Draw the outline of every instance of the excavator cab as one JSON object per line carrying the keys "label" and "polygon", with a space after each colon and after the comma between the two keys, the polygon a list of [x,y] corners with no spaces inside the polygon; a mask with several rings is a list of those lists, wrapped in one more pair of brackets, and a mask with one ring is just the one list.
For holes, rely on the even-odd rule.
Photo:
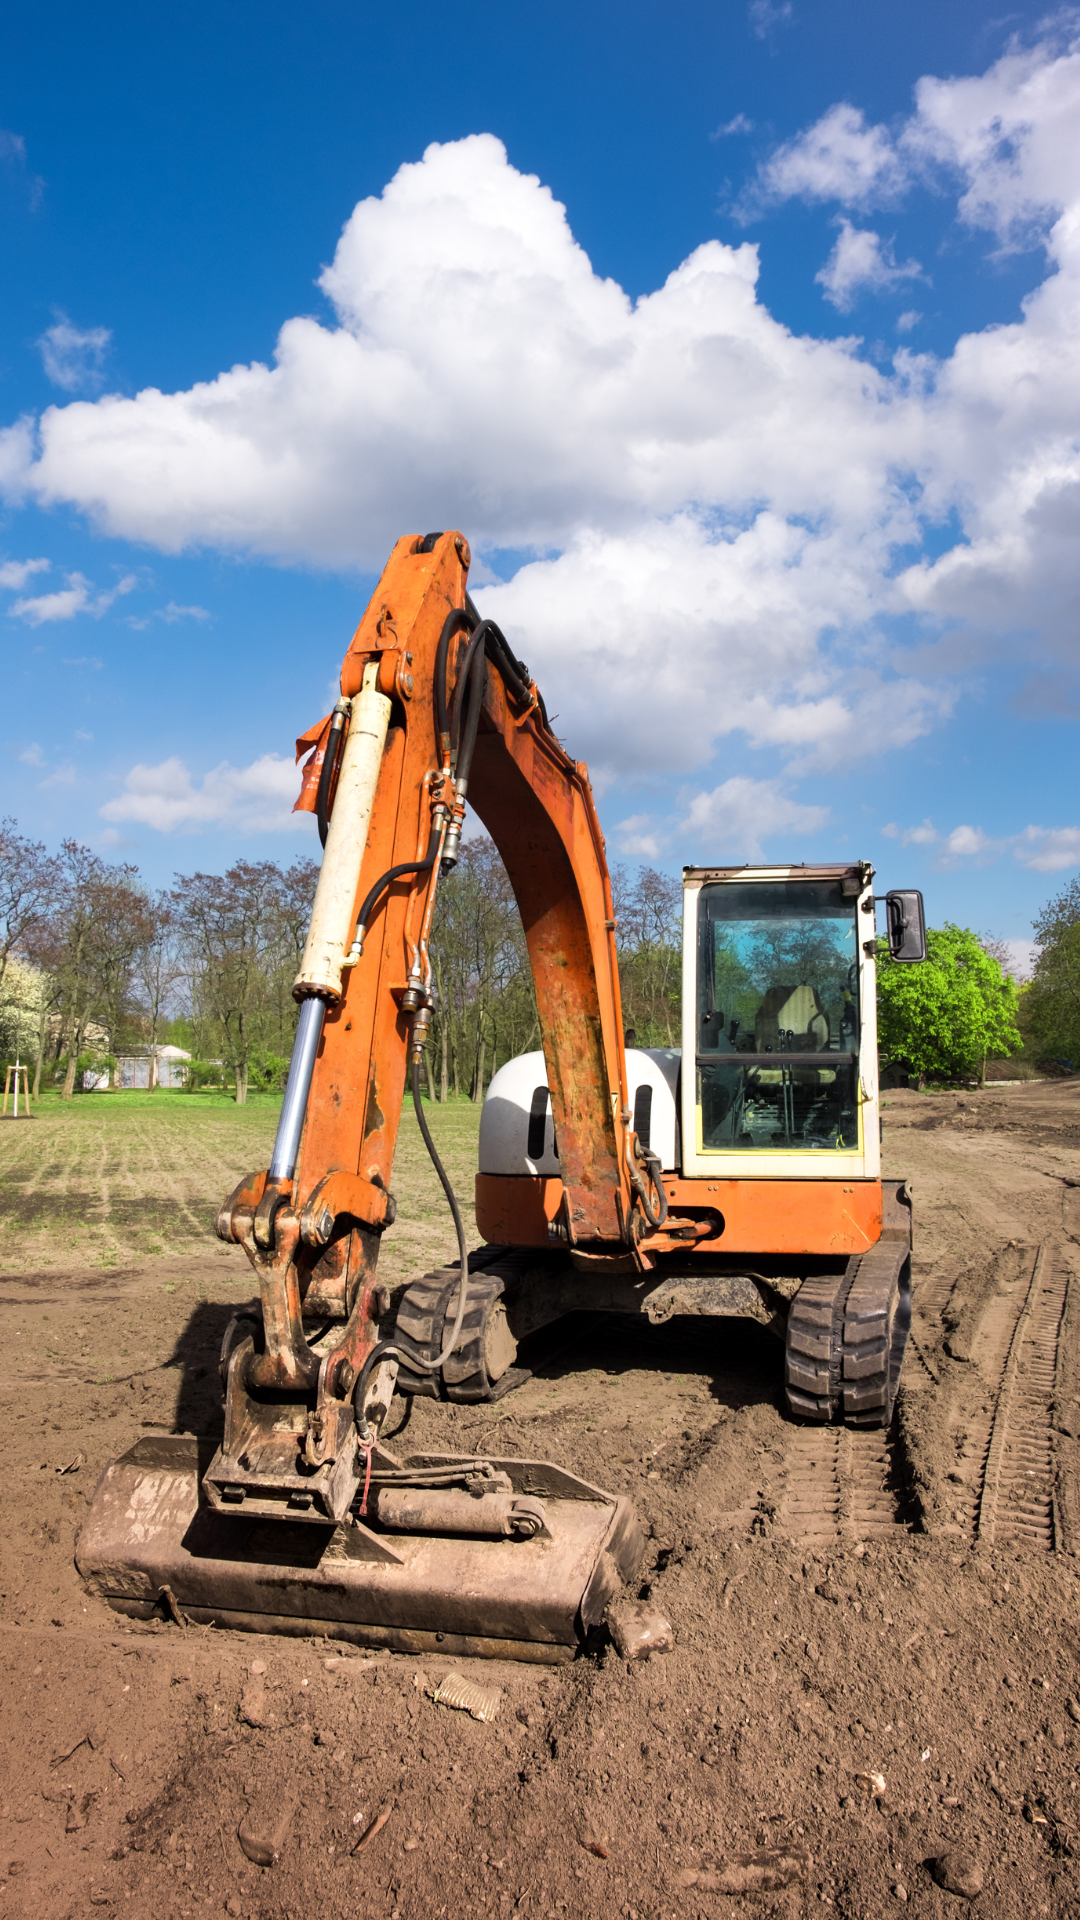
{"label": "excavator cab", "polygon": [[[695,1175],[731,1171],[748,1178],[755,1164],[796,1177],[822,1177],[821,1155],[828,1155],[829,1178],[862,1178],[878,1174],[872,874],[867,866],[842,869],[687,870],[684,889],[686,950],[697,976],[686,982],[683,1031],[685,1055],[693,1054],[694,1072],[684,1078],[682,1132],[689,1149],[683,1171]],[[861,933],[869,924],[871,953],[862,951]]]}

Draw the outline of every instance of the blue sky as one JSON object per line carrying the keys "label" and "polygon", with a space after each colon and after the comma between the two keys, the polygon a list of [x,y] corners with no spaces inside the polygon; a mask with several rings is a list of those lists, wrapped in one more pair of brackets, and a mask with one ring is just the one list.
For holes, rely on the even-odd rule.
{"label": "blue sky", "polygon": [[151,878],[307,848],[311,821],[289,822],[291,739],[326,708],[341,654],[392,540],[402,531],[460,524],[478,554],[477,592],[537,673],[567,744],[593,766],[612,855],[656,861],[870,856],[886,884],[922,884],[930,911],[1021,942],[1039,905],[1080,867],[1075,739],[1080,700],[1075,609],[1080,488],[1080,58],[1077,16],[1030,7],[784,3],[409,7],[408,16],[368,4],[196,4],[7,9],[0,95],[0,202],[6,262],[0,332],[0,633],[8,692],[0,734],[0,808],[49,841],[71,833]]}

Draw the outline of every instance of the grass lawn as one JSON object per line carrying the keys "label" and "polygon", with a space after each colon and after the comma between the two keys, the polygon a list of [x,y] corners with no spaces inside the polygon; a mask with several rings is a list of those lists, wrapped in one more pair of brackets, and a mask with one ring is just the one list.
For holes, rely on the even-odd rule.
{"label": "grass lawn", "polygon": [[[149,1258],[214,1252],[213,1223],[221,1203],[245,1174],[267,1164],[276,1128],[281,1096],[256,1092],[240,1108],[223,1093],[154,1092],[82,1094],[67,1103],[50,1091],[33,1107],[34,1119],[0,1122],[0,1273],[27,1272],[71,1266],[126,1267]],[[381,1264],[390,1284],[451,1256],[455,1242],[449,1212],[419,1135],[410,1102],[403,1109],[393,1183],[398,1202],[398,1223],[386,1234]],[[465,1099],[428,1107],[432,1130],[470,1226],[480,1108]]]}

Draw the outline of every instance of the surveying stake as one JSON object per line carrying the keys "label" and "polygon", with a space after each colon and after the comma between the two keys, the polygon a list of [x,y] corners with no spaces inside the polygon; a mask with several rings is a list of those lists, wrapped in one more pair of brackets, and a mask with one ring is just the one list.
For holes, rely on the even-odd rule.
{"label": "surveying stake", "polygon": [[[30,1102],[27,1066],[16,1061],[14,1065],[6,1068],[2,1118],[32,1118],[29,1109]],[[13,1095],[13,1113],[8,1116],[8,1101]],[[23,1095],[23,1111],[20,1113],[20,1075]]]}

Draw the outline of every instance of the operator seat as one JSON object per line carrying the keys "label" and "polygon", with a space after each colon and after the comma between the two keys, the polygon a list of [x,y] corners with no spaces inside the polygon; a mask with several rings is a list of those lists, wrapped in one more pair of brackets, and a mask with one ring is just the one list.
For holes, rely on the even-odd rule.
{"label": "operator seat", "polygon": [[784,1051],[817,1052],[828,1049],[830,1038],[830,1023],[816,988],[806,982],[793,986],[781,985],[768,989],[755,1017],[755,1051],[760,1052]]}

